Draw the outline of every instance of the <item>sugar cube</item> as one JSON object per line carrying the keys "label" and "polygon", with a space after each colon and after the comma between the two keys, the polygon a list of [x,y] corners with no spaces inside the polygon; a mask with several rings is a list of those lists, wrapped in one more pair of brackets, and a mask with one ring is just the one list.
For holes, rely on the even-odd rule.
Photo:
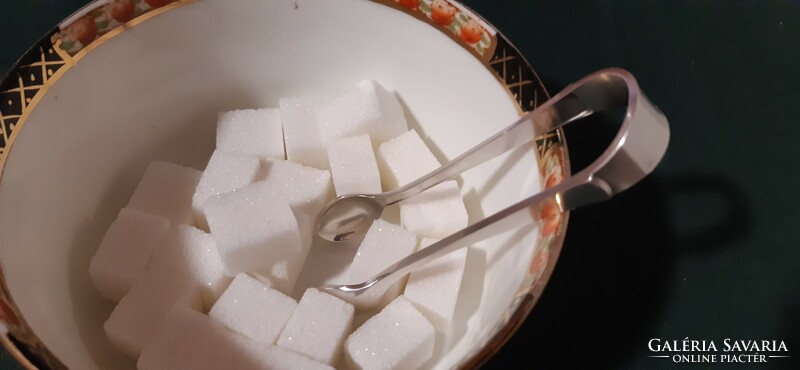
{"label": "sugar cube", "polygon": [[[179,369],[199,369],[206,365],[211,358],[207,356],[209,344],[213,338],[221,337],[221,327],[206,316],[194,310],[174,308],[163,320],[161,327],[157,329],[150,341],[145,345],[137,362],[137,369],[144,370]],[[215,356],[220,353],[215,351]]]}
{"label": "sugar cube", "polygon": [[246,274],[242,273],[237,275],[209,312],[210,316],[219,321],[229,328],[261,343],[268,344],[275,344],[280,334],[298,304],[291,298]]}
{"label": "sugar cube", "polygon": [[362,370],[383,369],[417,369],[432,357],[435,341],[435,330],[431,323],[404,297],[400,296],[393,301],[380,312],[369,319],[351,335],[347,339],[345,345],[345,361],[349,368]]}
{"label": "sugar cube", "polygon": [[269,192],[288,200],[292,208],[303,212],[314,220],[325,204],[332,198],[333,190],[330,171],[305,166],[289,161],[274,159],[265,160],[266,178],[263,182],[263,186],[270,188]]}
{"label": "sugar cube", "polygon": [[323,100],[314,96],[283,97],[279,101],[287,158],[288,160],[305,165],[323,169],[328,169],[328,160],[324,142],[319,129],[320,124],[319,115]]}
{"label": "sugar cube", "polygon": [[297,250],[286,250],[276,251],[272,259],[272,265],[250,271],[263,277],[270,279],[274,288],[287,294],[291,294],[298,279],[301,273],[313,241],[314,225],[314,220],[309,217],[302,211],[295,210],[294,214],[297,221],[300,238],[301,249]]}
{"label": "sugar cube", "polygon": [[177,274],[181,274],[189,278],[200,287],[205,308],[210,308],[231,280],[224,272],[224,268],[215,243],[211,236],[203,231],[187,225],[179,225],[166,234],[159,242],[157,247],[152,256],[152,261],[169,266]]}
{"label": "sugar cube", "polygon": [[288,260],[294,266],[298,265],[302,268],[307,252],[300,234],[296,216],[285,199],[277,196],[261,183],[255,183],[233,192],[225,193],[211,197],[206,203],[205,209],[211,233],[216,243],[227,274],[233,276],[240,272],[253,271],[266,268],[271,269],[277,263]]}
{"label": "sugar cube", "polygon": [[379,146],[377,156],[384,190],[391,190],[407,184],[440,167],[440,163],[426,145],[416,131],[412,129],[384,143]]}
{"label": "sugar cube", "polygon": [[218,150],[234,152],[264,158],[270,157],[285,159],[283,132],[281,121],[281,113],[279,109],[247,109],[245,110],[237,110],[220,113],[218,117],[216,141],[216,146]]}
{"label": "sugar cube", "polygon": [[401,225],[410,231],[423,236],[434,238],[443,238],[466,227],[468,223],[468,216],[458,184],[454,179],[439,184],[421,193],[400,202],[400,209]]}
{"label": "sugar cube", "polygon": [[176,275],[170,267],[151,262],[129,291],[119,302],[104,325],[104,329],[112,344],[122,352],[132,357],[137,357],[159,327],[172,308],[176,306],[186,307],[198,310],[202,308],[202,300],[199,288],[193,281],[180,275]]}
{"label": "sugar cube", "polygon": [[271,187],[259,182],[233,192],[217,195],[208,200],[206,207],[211,234],[215,241],[227,274],[231,276],[241,272],[256,271],[271,279],[276,289],[286,293],[291,292],[304,264],[311,245],[310,222],[302,211],[293,211],[286,199],[273,192]]}
{"label": "sugar cube", "polygon": [[301,243],[304,249],[309,250],[313,242],[313,238],[315,231],[315,219],[311,217],[304,212],[299,210],[294,210],[294,214],[298,224],[298,231],[299,229]]}
{"label": "sugar cube", "polygon": [[[270,346],[265,351],[264,358],[265,368],[268,369],[287,369],[310,370],[335,370],[332,366],[315,361],[295,352],[276,346]],[[261,347],[252,347],[251,351],[256,350],[264,351]]]}
{"label": "sugar cube", "polygon": [[300,355],[274,346],[265,346],[244,336],[229,330],[216,320],[193,310],[176,308],[171,312],[153,338],[144,349],[137,363],[137,368],[141,370],[170,370],[265,369],[288,369],[333,370],[331,367],[315,362]]}
{"label": "sugar cube", "polygon": [[167,162],[155,161],[148,166],[136,189],[129,201],[127,208],[135,209],[144,212],[168,218],[174,224],[195,224],[194,216],[192,210],[192,197],[203,173],[194,169],[173,164]]}
{"label": "sugar cube", "polygon": [[152,215],[124,207],[119,213],[116,219],[107,231],[89,265],[89,274],[95,286],[101,295],[107,299],[117,302],[126,294],[147,265],[158,239],[169,230],[169,220],[160,216]]}
{"label": "sugar cube", "polygon": [[338,298],[310,287],[305,292],[288,321],[278,340],[277,345],[301,354],[316,361],[330,365],[334,365],[338,360],[345,338],[351,331],[354,315],[354,307]]}
{"label": "sugar cube", "polygon": [[241,188],[253,182],[260,169],[260,161],[257,157],[229,152],[217,149],[213,153],[201,178],[192,198],[192,206],[198,225],[202,228],[207,228],[207,222],[204,210],[204,206],[209,197]]}
{"label": "sugar cube", "polygon": [[354,88],[324,104],[320,112],[320,131],[324,140],[328,142],[338,139],[366,134],[370,135],[374,146],[399,135],[408,130],[407,124],[403,110],[395,95],[373,80],[366,80],[359,83]]}
{"label": "sugar cube", "polygon": [[[410,275],[403,295],[417,307],[428,319],[439,332],[446,332],[449,328],[454,314],[464,272],[468,249],[464,248],[452,252],[414,271]],[[427,247],[438,240],[425,238],[420,242],[420,249]]]}
{"label": "sugar cube", "polygon": [[372,144],[368,135],[362,135],[338,140],[328,143],[327,150],[333,181],[337,196],[350,193],[380,193],[382,189],[379,171]]}
{"label": "sugar cube", "polygon": [[[377,218],[371,226],[358,249],[354,258],[347,271],[347,283],[355,284],[365,281],[414,251],[417,245],[417,236],[399,226]],[[401,284],[397,283],[385,292],[385,297],[392,298],[400,293]]]}

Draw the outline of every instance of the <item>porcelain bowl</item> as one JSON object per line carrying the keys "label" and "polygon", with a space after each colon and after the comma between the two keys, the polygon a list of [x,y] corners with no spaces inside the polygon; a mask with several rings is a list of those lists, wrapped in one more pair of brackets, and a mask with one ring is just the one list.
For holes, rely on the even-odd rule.
{"label": "porcelain bowl", "polygon": [[[135,369],[135,363],[112,348],[101,328],[114,306],[96,294],[87,272],[89,261],[110,224],[127,201],[149,161],[162,160],[203,169],[213,149],[217,111],[276,106],[280,97],[308,93],[331,96],[369,77],[398,93],[410,125],[429,141],[440,160],[452,158],[496,132],[547,99],[547,93],[528,62],[513,45],[477,14],[455,1],[341,0],[179,0],[110,0],[93,2],[58,26],[29,51],[0,82],[0,122],[3,130],[0,151],[0,263],[2,267],[0,318],[6,330],[0,339],[12,354],[26,367],[89,369]],[[450,331],[437,335],[436,353],[428,368],[478,367],[502,346],[528,314],[548,280],[562,244],[567,214],[554,216],[543,223],[492,238],[471,247],[454,323]],[[569,169],[560,131],[535,140],[459,177],[472,223],[562,179]]]}

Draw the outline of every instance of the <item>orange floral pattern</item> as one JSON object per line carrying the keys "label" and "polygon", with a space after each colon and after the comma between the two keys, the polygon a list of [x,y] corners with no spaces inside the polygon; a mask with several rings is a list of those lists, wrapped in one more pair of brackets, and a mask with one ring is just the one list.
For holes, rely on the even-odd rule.
{"label": "orange floral pattern", "polygon": [[61,39],[61,48],[72,56],[90,44],[99,37],[121,26],[132,19],[178,0],[113,0],[105,4],[91,10],[88,13],[62,28],[62,32],[55,36]]}
{"label": "orange floral pattern", "polygon": [[[564,217],[555,201],[551,201],[540,209],[538,216],[540,220],[540,233],[535,252],[529,271],[532,279],[537,280],[543,275],[548,265],[550,251],[555,247],[560,247],[560,234],[564,225]],[[564,160],[564,153],[561,144],[561,133],[550,133],[545,137],[538,139],[536,143],[539,156],[540,171],[543,175],[543,188],[548,189],[561,183],[567,175],[565,171],[567,166]]]}
{"label": "orange floral pattern", "polygon": [[493,53],[496,42],[496,32],[472,12],[458,2],[447,0],[380,0],[386,3],[393,4],[406,11],[416,13],[429,20],[434,24],[448,31],[466,47],[472,50],[482,57],[487,58]]}

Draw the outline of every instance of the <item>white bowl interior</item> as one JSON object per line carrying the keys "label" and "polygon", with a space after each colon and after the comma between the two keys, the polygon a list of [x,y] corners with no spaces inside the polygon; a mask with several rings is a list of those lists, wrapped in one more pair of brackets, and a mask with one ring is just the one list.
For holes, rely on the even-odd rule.
{"label": "white bowl interior", "polygon": [[[402,97],[411,125],[430,141],[440,159],[453,158],[519,117],[513,98],[481,62],[438,30],[399,11],[373,2],[354,0],[240,1],[202,0],[155,17],[116,36],[82,58],[47,93],[29,117],[13,145],[0,184],[0,259],[11,294],[27,321],[48,348],[70,368],[134,368],[134,362],[115,352],[106,339],[101,326],[114,306],[97,295],[87,275],[88,264],[106,229],[127,201],[148,162],[163,159],[202,170],[213,149],[217,111],[232,109],[277,106],[278,97],[304,93],[335,94],[368,77],[377,80]],[[490,239],[472,248],[453,332],[439,335],[437,359],[430,367],[448,368],[469,352],[502,319],[527,271],[537,235],[534,227]],[[540,182],[532,144],[510,152],[460,177],[472,222],[539,190]]]}

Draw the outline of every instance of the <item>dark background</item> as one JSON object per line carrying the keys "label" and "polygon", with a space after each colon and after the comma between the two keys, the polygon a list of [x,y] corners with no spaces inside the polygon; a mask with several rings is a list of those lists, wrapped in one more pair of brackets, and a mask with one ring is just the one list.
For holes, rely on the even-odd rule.
{"label": "dark background", "polygon": [[[586,74],[603,67],[616,66],[631,70],[645,92],[669,117],[672,133],[670,147],[660,167],[648,179],[611,201],[573,211],[562,256],[542,298],[520,330],[486,368],[572,368],[580,364],[595,368],[707,368],[708,364],[674,364],[668,359],[648,358],[647,342],[652,338],[714,340],[721,351],[722,339],[784,340],[792,358],[770,359],[768,364],[729,365],[725,368],[800,368],[800,168],[800,26],[800,1],[641,0],[637,1],[467,0],[463,1],[496,26],[522,51],[552,93]],[[82,0],[0,0],[0,73],[5,73],[25,50],[60,21],[86,2]],[[572,160],[583,163],[593,154],[590,129],[568,131]],[[5,352],[0,350],[0,368],[19,368]]]}

